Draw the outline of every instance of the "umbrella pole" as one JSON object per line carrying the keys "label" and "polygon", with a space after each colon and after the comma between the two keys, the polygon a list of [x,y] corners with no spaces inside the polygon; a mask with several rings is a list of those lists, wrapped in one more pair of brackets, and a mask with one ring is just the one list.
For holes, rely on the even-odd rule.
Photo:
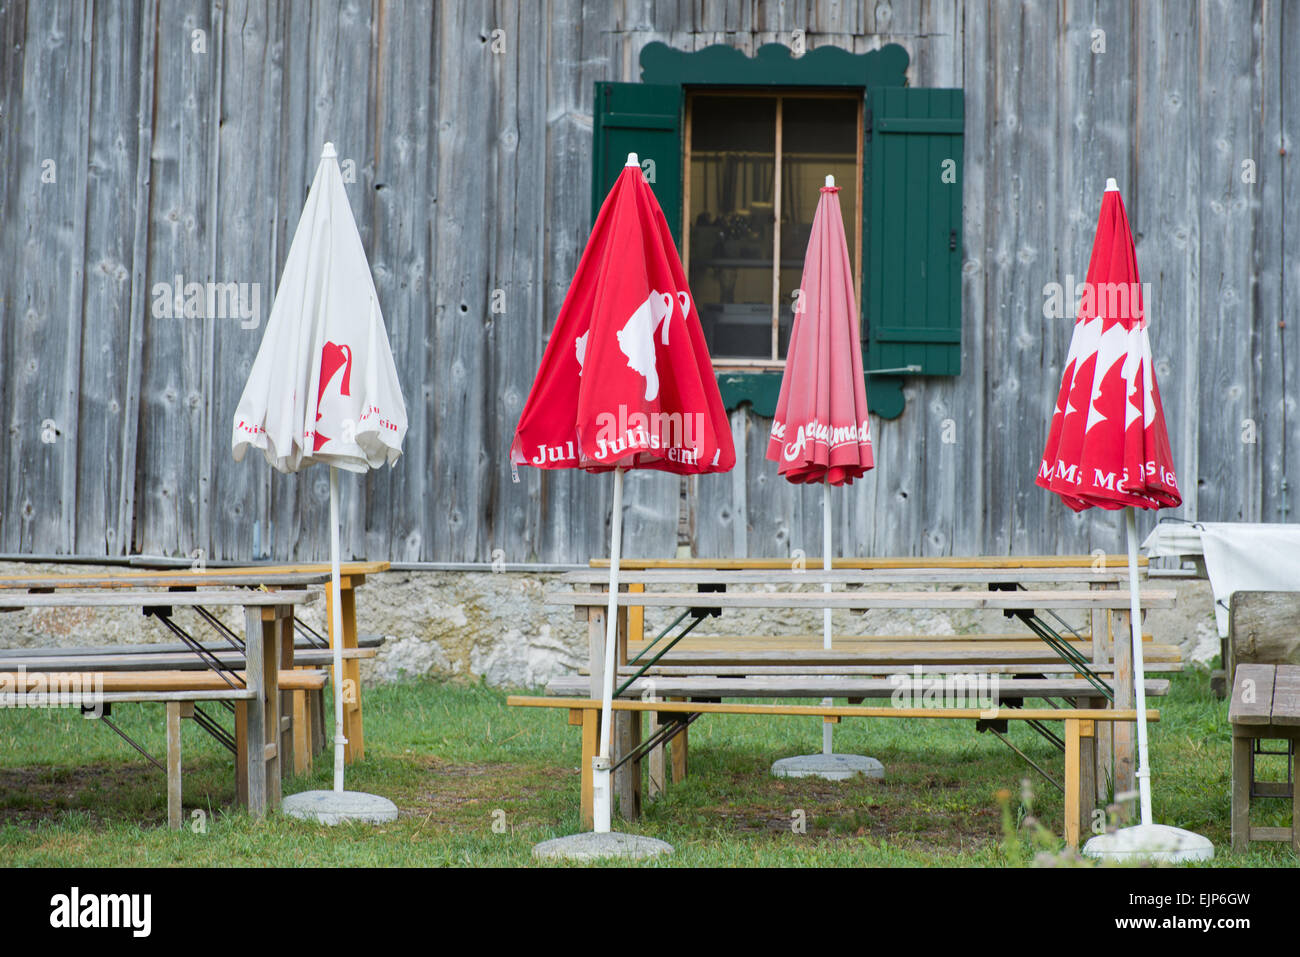
{"label": "umbrella pole", "polygon": [[1150,780],[1145,692],[1145,674],[1142,642],[1139,583],[1137,569],[1138,549],[1135,511],[1133,506],[1127,506],[1125,511],[1130,597],[1131,634],[1133,653],[1135,700],[1137,712],[1138,768],[1136,772],[1139,788],[1141,823],[1148,826],[1152,823]]}
{"label": "umbrella pole", "polygon": [[330,536],[331,558],[331,594],[334,698],[335,713],[334,756],[334,777],[333,790],[341,793],[344,789],[344,757],[347,740],[344,734],[344,701],[342,651],[343,636],[342,629],[340,556],[339,503],[338,471],[336,467],[330,466]]}
{"label": "umbrella pole", "polygon": [[[830,483],[825,481],[823,495],[823,570],[829,572],[832,568],[832,545]],[[830,606],[823,609],[823,649],[829,652],[832,648],[832,615]],[[833,754],[833,724],[823,721],[823,754],[828,755]],[[831,590],[831,583],[828,581],[823,584],[823,591],[828,594]],[[830,705],[833,701],[829,698],[823,700],[824,705]]]}
{"label": "umbrella pole", "polygon": [[612,795],[611,778],[612,700],[617,663],[616,650],[617,618],[622,529],[622,500],[625,469],[615,467],[613,499],[611,513],[612,532],[603,681],[600,754],[593,761],[593,828],[596,833],[609,833],[611,829]]}

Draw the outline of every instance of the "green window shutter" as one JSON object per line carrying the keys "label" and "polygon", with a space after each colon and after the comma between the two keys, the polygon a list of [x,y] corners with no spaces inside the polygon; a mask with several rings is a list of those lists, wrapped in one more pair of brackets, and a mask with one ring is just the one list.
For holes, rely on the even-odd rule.
{"label": "green window shutter", "polygon": [[603,202],[625,164],[629,152],[637,153],[679,249],[681,241],[682,194],[682,86],[596,81],[595,88],[591,217],[593,222]]}
{"label": "green window shutter", "polygon": [[885,87],[869,90],[868,160],[864,165],[864,197],[868,200],[864,226],[865,270],[864,323],[869,370],[919,366],[923,375],[956,375],[960,373],[961,351],[960,283],[964,105],[961,89],[922,89]]}

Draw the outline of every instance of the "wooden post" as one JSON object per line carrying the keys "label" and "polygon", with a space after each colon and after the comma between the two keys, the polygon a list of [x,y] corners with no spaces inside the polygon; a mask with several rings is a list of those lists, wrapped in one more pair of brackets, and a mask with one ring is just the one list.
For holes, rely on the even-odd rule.
{"label": "wooden post", "polygon": [[[345,761],[349,763],[364,758],[364,741],[361,717],[361,691],[358,659],[345,659],[342,666],[343,687],[334,689],[334,694],[344,694],[344,734],[347,739],[345,747]],[[357,645],[354,586],[364,577],[343,575],[340,580],[342,631],[342,647],[355,649]],[[328,624],[330,647],[334,648],[335,636],[333,632],[333,590],[331,584],[325,584],[326,616]]]}
{"label": "wooden post", "polygon": [[[666,782],[666,745],[662,743],[651,750],[648,757],[648,770],[647,795],[649,800],[655,800],[664,793]],[[658,733],[662,726],[658,712],[649,712],[649,733],[652,738]],[[662,700],[657,696],[652,696],[650,700]]]}
{"label": "wooden post", "polygon": [[[627,762],[614,773],[612,787],[619,800],[620,813],[629,821],[639,818],[642,782],[640,760]],[[642,716],[641,712],[615,711],[612,716],[613,726],[612,755],[615,764],[638,747],[642,736]],[[615,681],[617,686],[619,673],[618,668],[627,663],[628,655],[628,608],[620,607],[617,612],[615,671]]]}
{"label": "wooden post", "polygon": [[[281,778],[286,777],[296,770],[298,728],[296,721],[295,700],[298,694],[282,690],[278,696],[279,758]],[[276,609],[276,628],[279,651],[278,674],[294,671],[294,619],[292,606],[283,606]]]}
{"label": "wooden post", "polygon": [[[670,739],[670,747],[672,782],[677,785],[686,779],[688,772],[688,755],[689,751],[688,740],[688,726],[683,724],[682,729]],[[686,700],[682,698],[674,698],[668,700]]]}
{"label": "wooden post", "polygon": [[245,610],[246,644],[246,683],[249,690],[254,692],[253,697],[243,702],[246,718],[244,724],[246,738],[242,741],[247,780],[247,806],[249,814],[257,820],[265,816],[267,797],[266,789],[267,781],[265,756],[266,728],[266,652],[261,607],[247,606]]}
{"label": "wooden post", "polygon": [[[1097,728],[1107,722],[1084,721],[1081,729],[1080,752],[1080,817],[1082,834],[1091,836],[1094,811],[1097,805],[1095,776],[1096,772]],[[1105,708],[1105,699],[1081,698],[1076,701],[1076,707],[1087,709],[1094,708]]]}
{"label": "wooden post", "polygon": [[282,795],[280,748],[281,732],[281,704],[279,688],[280,641],[281,635],[280,628],[282,609],[272,607],[266,607],[261,610],[262,641],[262,676],[263,688],[262,705],[264,734],[261,751],[263,761],[262,776],[265,781],[266,807],[270,809],[278,808]]}
{"label": "wooden post", "polygon": [[1080,788],[1081,784],[1080,759],[1081,720],[1069,718],[1065,720],[1065,774],[1064,789],[1065,815],[1065,844],[1071,848],[1078,848],[1080,833]]}
{"label": "wooden post", "polygon": [[167,777],[167,805],[168,827],[173,830],[180,830],[182,821],[182,790],[181,773],[182,765],[181,742],[181,701],[170,701],[166,703]]}
{"label": "wooden post", "polygon": [[[1232,743],[1231,804],[1231,845],[1234,852],[1243,852],[1248,849],[1250,833],[1249,817],[1251,772],[1253,738],[1239,732],[1238,727],[1234,725]],[[1295,790],[1300,793],[1300,785]]]}
{"label": "wooden post", "polygon": [[[643,606],[636,606],[628,609],[629,622],[628,629],[629,642],[638,643],[644,642],[644,614],[645,610]],[[628,591],[634,593],[643,593],[645,589],[644,583],[636,583],[628,585]]]}
{"label": "wooden post", "polygon": [[603,693],[605,629],[606,608],[593,606],[588,608],[589,667],[590,681],[590,697],[594,700],[601,700]]}
{"label": "wooden post", "polygon": [[291,693],[292,699],[292,748],[294,769],[297,774],[309,773],[312,763],[313,752],[312,743],[312,722],[308,707],[308,691],[295,691]]}
{"label": "wooden post", "polygon": [[598,739],[599,711],[591,707],[582,710],[582,753],[580,766],[581,778],[580,814],[582,830],[591,830],[594,825],[594,779],[592,762],[599,749]]}

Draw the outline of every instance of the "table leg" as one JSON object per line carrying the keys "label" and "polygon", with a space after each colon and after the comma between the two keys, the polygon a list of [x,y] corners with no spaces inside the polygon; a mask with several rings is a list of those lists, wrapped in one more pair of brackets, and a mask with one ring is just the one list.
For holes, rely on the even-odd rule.
{"label": "table leg", "polygon": [[[1126,823],[1132,816],[1130,812],[1135,807],[1136,794],[1135,761],[1135,724],[1131,722],[1113,722],[1114,768],[1114,789],[1122,818]],[[1115,696],[1114,707],[1118,709],[1135,709],[1135,701],[1131,624],[1131,614],[1124,610],[1116,610],[1112,617],[1114,629],[1114,680]],[[1127,800],[1121,800],[1120,795],[1132,795]]]}
{"label": "table leg", "polygon": [[1081,719],[1065,719],[1065,773],[1064,790],[1065,818],[1064,825],[1066,846],[1072,848],[1078,848],[1080,833],[1080,787],[1081,783],[1080,764]]}
{"label": "table leg", "polygon": [[[1089,836],[1093,833],[1094,813],[1097,805],[1095,776],[1096,770],[1097,728],[1106,722],[1086,721],[1081,729],[1080,750],[1080,817],[1082,833]],[[1076,706],[1086,709],[1103,706],[1097,703],[1098,699],[1082,698],[1077,700]]]}
{"label": "table leg", "polygon": [[[347,658],[342,665],[342,688],[334,688],[334,693],[343,695],[344,709],[345,761],[349,763],[364,757],[364,741],[362,729],[359,660]],[[351,576],[343,576],[340,584],[342,628],[342,648],[357,648],[354,583]],[[325,588],[326,606],[330,647],[334,647],[336,637],[333,632],[333,588],[328,583]]]}
{"label": "table leg", "polygon": [[[671,779],[673,784],[678,784],[686,779],[688,772],[688,756],[689,752],[688,737],[689,726],[683,723],[681,730],[670,739]],[[670,698],[667,700],[687,700],[679,697],[677,698]]]}
{"label": "table leg", "polygon": [[[278,752],[282,780],[296,770],[298,727],[296,720],[295,700],[297,696],[296,692],[280,691],[279,696],[279,745]],[[279,675],[294,670],[293,615],[278,609],[276,625],[279,645]]]}
{"label": "table leg", "polygon": [[[662,742],[651,750],[648,757],[648,784],[647,795],[650,800],[655,800],[664,793],[666,782],[666,744]],[[659,712],[649,712],[649,733],[652,738],[658,733],[662,726]],[[662,700],[656,696],[649,700]]]}
{"label": "table leg", "polygon": [[247,805],[250,815],[259,820],[265,815],[267,798],[266,788],[267,782],[265,755],[266,729],[266,648],[261,607],[248,605],[245,609],[246,643],[246,686],[253,694],[252,698],[243,702],[245,737],[243,744],[246,765]]}
{"label": "table leg", "polygon": [[1234,852],[1246,852],[1249,844],[1249,818],[1252,738],[1237,734],[1235,727],[1232,743],[1231,803],[1231,845]]}
{"label": "table leg", "polygon": [[181,701],[166,702],[167,778],[167,809],[168,825],[171,830],[180,830],[182,815],[181,754]]}
{"label": "table leg", "polygon": [[263,644],[263,660],[262,677],[264,689],[263,703],[264,725],[263,754],[267,809],[272,810],[279,807],[282,795],[281,726],[282,705],[279,684],[280,650],[282,631],[281,625],[286,608],[268,608],[262,610]]}
{"label": "table leg", "polygon": [[[1095,728],[1094,749],[1094,765],[1095,801],[1104,807],[1110,800],[1110,789],[1113,779],[1113,743],[1111,722],[1099,722]],[[1096,609],[1091,612],[1092,658],[1095,667],[1109,669],[1111,662],[1109,646],[1110,626],[1110,611],[1105,609]],[[1096,698],[1090,707],[1107,708],[1110,702],[1103,698]]]}
{"label": "table leg", "polygon": [[[640,759],[627,762],[615,773],[614,788],[619,797],[620,812],[626,820],[637,820],[640,815],[642,785],[641,764]],[[640,745],[642,738],[642,711],[618,711],[614,715],[617,748],[615,754],[616,762],[631,753]]]}
{"label": "table leg", "polygon": [[592,708],[585,708],[582,712],[582,749],[580,766],[581,780],[580,814],[581,826],[585,831],[594,827],[594,778],[592,761],[599,751],[598,739],[599,711]]}

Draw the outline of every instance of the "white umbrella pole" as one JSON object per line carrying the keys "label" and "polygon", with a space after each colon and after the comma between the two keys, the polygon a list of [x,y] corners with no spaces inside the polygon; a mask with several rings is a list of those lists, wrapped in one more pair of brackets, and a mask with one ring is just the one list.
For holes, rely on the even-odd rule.
{"label": "white umbrella pole", "polygon": [[1149,826],[1152,822],[1150,775],[1145,694],[1145,678],[1141,624],[1138,570],[1138,548],[1135,511],[1133,506],[1125,508],[1130,597],[1131,635],[1133,654],[1135,698],[1137,713],[1138,763],[1137,776],[1139,788],[1141,823]]}
{"label": "white umbrella pole", "polygon": [[624,469],[614,469],[614,488],[611,515],[612,535],[604,662],[600,753],[593,761],[593,804],[594,832],[609,833],[611,828],[612,793],[611,780],[612,702],[616,668],[617,603],[619,582],[622,529],[622,500],[624,477]]}
{"label": "white umbrella pole", "polygon": [[344,757],[347,740],[344,734],[344,696],[342,654],[343,635],[342,630],[340,552],[339,490],[337,468],[330,466],[330,514],[332,613],[334,702],[335,707],[334,764],[334,777],[333,790],[341,793],[344,789]]}
{"label": "white umbrella pole", "polygon": [[[832,568],[832,545],[830,483],[825,482],[823,494],[823,570],[829,572]],[[830,606],[823,609],[823,642],[824,650],[830,651],[832,647],[832,615]],[[830,755],[833,751],[832,737],[833,725],[828,722],[823,722],[823,754]],[[823,592],[831,593],[831,584],[828,580],[823,586]],[[826,698],[822,703],[828,706],[832,703],[832,699]]]}

